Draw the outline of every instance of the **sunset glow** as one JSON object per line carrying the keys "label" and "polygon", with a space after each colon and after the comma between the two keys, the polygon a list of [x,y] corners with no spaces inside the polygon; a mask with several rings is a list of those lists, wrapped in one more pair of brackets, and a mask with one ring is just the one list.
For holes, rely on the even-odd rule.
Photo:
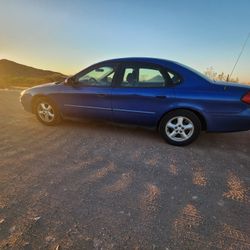
{"label": "sunset glow", "polygon": [[[164,58],[181,62],[197,69],[203,73],[210,65],[219,73],[223,72],[226,74],[230,73],[249,30],[250,16],[250,4],[249,0],[233,1],[200,1],[196,0],[184,1],[90,1],[54,1],[16,0],[8,1],[0,0],[0,59],[5,58],[23,64],[49,70],[58,71],[65,74],[73,74],[92,63],[106,59],[119,57],[140,56]],[[249,70],[250,66],[250,40],[235,70],[234,77],[238,76],[240,81],[250,82]]]}

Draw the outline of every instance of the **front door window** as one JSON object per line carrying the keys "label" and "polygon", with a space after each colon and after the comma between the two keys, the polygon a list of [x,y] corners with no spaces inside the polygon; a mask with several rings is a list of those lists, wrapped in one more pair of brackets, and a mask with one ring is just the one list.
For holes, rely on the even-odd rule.
{"label": "front door window", "polygon": [[80,86],[87,86],[106,87],[110,87],[114,76],[115,71],[114,67],[110,66],[103,66],[91,70],[88,72],[80,76],[78,76],[77,81],[77,85]]}

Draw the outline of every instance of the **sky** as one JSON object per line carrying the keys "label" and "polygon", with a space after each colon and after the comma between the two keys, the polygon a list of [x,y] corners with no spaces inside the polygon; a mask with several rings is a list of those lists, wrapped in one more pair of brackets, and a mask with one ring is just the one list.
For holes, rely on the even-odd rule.
{"label": "sky", "polygon": [[[27,65],[44,69],[48,69],[68,74],[73,74],[94,63],[110,58],[137,56],[163,58],[180,62],[192,67],[202,72],[212,66],[216,72],[230,73],[244,42],[250,30],[250,0],[150,0],[58,0],[0,0],[0,59],[9,59]],[[232,77],[238,76],[241,82],[250,82],[250,38]]]}

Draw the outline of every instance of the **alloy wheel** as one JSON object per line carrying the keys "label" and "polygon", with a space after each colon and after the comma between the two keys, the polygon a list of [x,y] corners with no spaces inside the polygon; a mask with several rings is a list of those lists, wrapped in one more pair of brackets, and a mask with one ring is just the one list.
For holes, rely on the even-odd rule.
{"label": "alloy wheel", "polygon": [[188,118],[183,116],[176,116],[172,118],[166,123],[165,131],[167,136],[172,140],[178,142],[182,142],[187,140],[192,137],[192,136],[194,132],[194,125],[192,121]]}
{"label": "alloy wheel", "polygon": [[42,121],[47,122],[45,123],[49,123],[53,121],[55,117],[55,115],[54,111],[52,107],[49,103],[44,102],[40,102],[37,107],[37,112]]}

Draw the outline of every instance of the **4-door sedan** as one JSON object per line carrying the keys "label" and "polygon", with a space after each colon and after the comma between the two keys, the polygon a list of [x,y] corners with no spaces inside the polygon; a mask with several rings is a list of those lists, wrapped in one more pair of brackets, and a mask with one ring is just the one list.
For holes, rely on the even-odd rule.
{"label": "4-door sedan", "polygon": [[170,144],[180,146],[189,144],[197,138],[201,130],[217,132],[226,132],[250,130],[250,86],[223,82],[215,82],[208,79],[203,75],[188,67],[173,61],[149,58],[124,58],[104,61],[91,66],[62,82],[51,83],[37,86],[23,91],[20,99],[24,109],[35,114],[39,121],[47,125],[55,125],[63,119],[74,118],[98,118],[123,123],[130,123],[145,126],[156,126],[165,140]]}

